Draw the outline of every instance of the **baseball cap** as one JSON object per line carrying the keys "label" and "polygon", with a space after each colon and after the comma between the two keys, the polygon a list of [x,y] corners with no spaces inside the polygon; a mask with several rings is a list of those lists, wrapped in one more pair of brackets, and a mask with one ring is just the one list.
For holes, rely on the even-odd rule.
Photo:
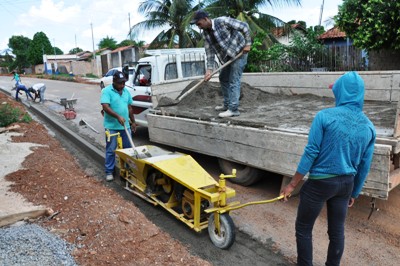
{"label": "baseball cap", "polygon": [[126,76],[120,71],[116,71],[113,76],[113,82],[118,82],[116,83],[125,82],[128,80],[124,77]]}
{"label": "baseball cap", "polygon": [[191,21],[190,20],[190,24],[196,24],[198,21],[199,20],[203,18],[209,17],[208,13],[203,10],[199,10],[195,12]]}

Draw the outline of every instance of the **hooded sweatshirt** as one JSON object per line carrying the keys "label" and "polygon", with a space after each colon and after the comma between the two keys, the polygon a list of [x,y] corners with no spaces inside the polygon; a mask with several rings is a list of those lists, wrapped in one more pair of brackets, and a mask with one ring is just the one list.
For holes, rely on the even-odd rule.
{"label": "hooded sweatshirt", "polygon": [[362,111],[364,100],[364,82],[360,76],[355,72],[348,72],[339,78],[334,84],[332,89],[335,97],[335,107],[322,110],[317,113],[312,123],[309,134],[308,141],[298,167],[297,172],[303,175],[309,174],[309,179],[319,179],[342,175],[350,175],[354,176],[354,186],[351,197],[357,198],[363,186],[369,171],[373,155],[376,132],[372,123]]}

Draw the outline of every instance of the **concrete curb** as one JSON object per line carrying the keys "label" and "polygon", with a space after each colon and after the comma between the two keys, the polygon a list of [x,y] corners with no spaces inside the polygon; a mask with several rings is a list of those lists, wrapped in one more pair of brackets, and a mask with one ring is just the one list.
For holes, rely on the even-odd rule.
{"label": "concrete curb", "polygon": [[[85,140],[76,133],[69,129],[64,125],[55,119],[53,118],[53,114],[45,110],[39,106],[33,105],[28,102],[21,101],[31,112],[39,117],[47,123],[49,123],[52,127],[58,131],[77,146],[81,148],[86,153],[94,160],[99,163],[103,164],[105,157],[104,151],[102,151],[90,143]],[[10,92],[1,87],[0,86],[0,91],[7,94],[7,95],[11,96]]]}

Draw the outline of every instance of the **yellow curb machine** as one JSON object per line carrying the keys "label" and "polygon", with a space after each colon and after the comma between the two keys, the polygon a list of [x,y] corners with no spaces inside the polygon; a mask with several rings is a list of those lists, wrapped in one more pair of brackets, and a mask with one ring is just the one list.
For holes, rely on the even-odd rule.
{"label": "yellow curb machine", "polygon": [[[229,214],[231,210],[238,209],[250,205],[273,202],[283,198],[282,196],[269,200],[245,203],[235,202],[228,203],[227,199],[235,196],[235,190],[226,186],[226,178],[235,178],[236,170],[232,170],[232,175],[220,174],[218,182],[209,174],[189,155],[170,151],[150,145],[135,147],[130,139],[133,148],[117,149],[116,154],[119,159],[120,175],[126,182],[126,189],[149,202],[155,205],[160,205],[178,219],[197,232],[207,228],[212,243],[219,248],[228,249],[233,243],[235,239],[235,229],[233,221]],[[113,136],[117,137],[118,147],[122,147],[122,138],[117,134],[106,133],[108,140]]]}

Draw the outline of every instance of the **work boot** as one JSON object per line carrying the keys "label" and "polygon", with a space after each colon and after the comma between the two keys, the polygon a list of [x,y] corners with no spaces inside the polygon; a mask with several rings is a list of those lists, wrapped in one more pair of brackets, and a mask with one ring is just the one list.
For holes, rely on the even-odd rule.
{"label": "work boot", "polygon": [[229,108],[223,105],[220,106],[216,106],[215,109],[217,111],[227,111],[228,109]]}
{"label": "work boot", "polygon": [[114,178],[112,174],[106,174],[106,181],[110,181],[109,182],[114,180]]}
{"label": "work boot", "polygon": [[240,114],[240,112],[239,111],[235,111],[227,110],[227,111],[220,113],[219,112],[219,117],[223,118],[228,117],[239,116]]}

